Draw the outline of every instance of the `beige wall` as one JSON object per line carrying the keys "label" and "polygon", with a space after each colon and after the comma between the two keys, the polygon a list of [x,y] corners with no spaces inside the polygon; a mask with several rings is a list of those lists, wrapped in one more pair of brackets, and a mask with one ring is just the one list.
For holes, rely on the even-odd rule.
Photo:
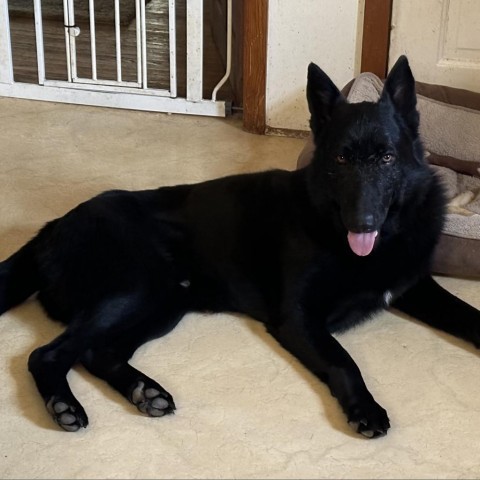
{"label": "beige wall", "polygon": [[364,0],[269,0],[269,7],[266,105],[267,125],[272,128],[307,130],[309,117],[305,96],[307,66],[312,61],[318,64],[340,88],[359,72],[360,47]]}

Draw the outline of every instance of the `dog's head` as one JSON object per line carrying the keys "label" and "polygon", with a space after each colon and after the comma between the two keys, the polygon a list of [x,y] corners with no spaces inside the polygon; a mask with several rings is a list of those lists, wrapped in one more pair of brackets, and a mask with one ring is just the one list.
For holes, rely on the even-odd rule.
{"label": "dog's head", "polygon": [[379,102],[349,103],[330,79],[316,64],[310,64],[308,71],[307,98],[311,116],[311,126],[316,146],[314,157],[310,170],[309,187],[313,201],[328,198],[338,213],[351,249],[359,256],[366,256],[372,251],[394,205],[398,206],[414,185],[419,182],[427,170],[422,147],[418,134],[419,116],[416,107],[415,82],[406,57],[402,56],[398,60],[387,77]]}

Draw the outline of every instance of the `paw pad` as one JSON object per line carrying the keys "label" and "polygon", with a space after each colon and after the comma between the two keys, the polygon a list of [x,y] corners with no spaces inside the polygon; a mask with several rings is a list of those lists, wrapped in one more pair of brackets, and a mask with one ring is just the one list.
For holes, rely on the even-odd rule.
{"label": "paw pad", "polygon": [[154,417],[160,417],[172,413],[175,409],[175,405],[171,396],[165,391],[155,387],[150,387],[146,388],[144,381],[139,381],[132,391],[131,398],[132,403],[137,406],[138,410],[144,414]]}
{"label": "paw pad", "polygon": [[70,432],[78,431],[81,427],[85,428],[88,424],[88,419],[82,407],[73,405],[61,400],[54,396],[52,396],[45,406],[56,423],[63,429]]}

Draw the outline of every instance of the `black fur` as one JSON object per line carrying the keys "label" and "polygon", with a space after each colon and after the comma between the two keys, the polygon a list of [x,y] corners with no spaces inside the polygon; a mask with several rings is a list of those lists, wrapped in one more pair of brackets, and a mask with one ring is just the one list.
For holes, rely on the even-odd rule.
{"label": "black fur", "polygon": [[425,162],[418,134],[418,117],[413,78],[406,57],[400,58],[387,79],[380,102],[349,104],[324,72],[312,63],[309,68],[307,95],[317,149],[311,166],[294,172],[274,171],[227,177],[193,185],[184,185],[137,192],[113,191],[101,194],[46,225],[33,240],[0,265],[0,307],[2,313],[38,291],[38,298],[50,316],[68,324],[62,335],[31,353],[28,365],[52,418],[65,430],[74,431],[88,424],[87,416],[69,388],[65,375],[76,361],[107,382],[147,415],[162,416],[176,409],[172,397],[157,383],[127,363],[136,349],[148,339],[166,334],[190,311],[242,312],[264,323],[271,334],[330,387],[354,429],[369,438],[385,434],[390,426],[387,413],[371,396],[355,363],[330,333],[360,321],[394,302],[393,306],[428,323],[479,345],[480,337],[480,313],[441,288],[429,275],[431,255],[441,231],[445,204],[441,187]]}

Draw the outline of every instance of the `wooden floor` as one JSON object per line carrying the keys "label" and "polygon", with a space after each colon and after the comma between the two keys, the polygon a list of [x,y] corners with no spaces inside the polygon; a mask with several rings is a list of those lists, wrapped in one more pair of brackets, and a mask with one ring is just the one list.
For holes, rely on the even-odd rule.
{"label": "wooden floor", "polygon": [[[152,0],[147,3],[146,11],[147,61],[148,88],[169,89],[170,76],[169,71],[168,0]],[[10,24],[12,40],[12,51],[15,81],[31,83],[38,83],[35,32],[33,17],[33,1],[29,12],[25,12],[25,0],[16,0],[23,5],[21,9],[15,7],[15,2],[10,2]],[[67,76],[63,14],[63,1],[59,0],[50,0],[49,9],[43,15],[44,45],[46,79],[51,80],[67,80]],[[111,18],[102,18],[101,13],[96,18],[97,75],[99,79],[116,80],[115,31]],[[205,10],[204,35],[204,98],[210,98],[213,89],[224,74],[224,68],[212,37],[209,21],[209,12]],[[90,35],[86,2],[76,3],[76,25],[80,27],[81,33],[76,39],[77,51],[77,69],[79,77],[91,78],[91,64]],[[137,81],[136,31],[134,13],[132,18],[127,17],[121,27],[122,65],[122,81]],[[177,50],[177,92],[180,97],[186,97],[186,25],[185,0],[176,1]],[[219,99],[228,100],[232,98],[231,86],[228,81],[217,95]],[[52,10],[51,4],[55,1],[59,2],[57,10]],[[108,2],[108,0],[96,0],[96,2]]]}

